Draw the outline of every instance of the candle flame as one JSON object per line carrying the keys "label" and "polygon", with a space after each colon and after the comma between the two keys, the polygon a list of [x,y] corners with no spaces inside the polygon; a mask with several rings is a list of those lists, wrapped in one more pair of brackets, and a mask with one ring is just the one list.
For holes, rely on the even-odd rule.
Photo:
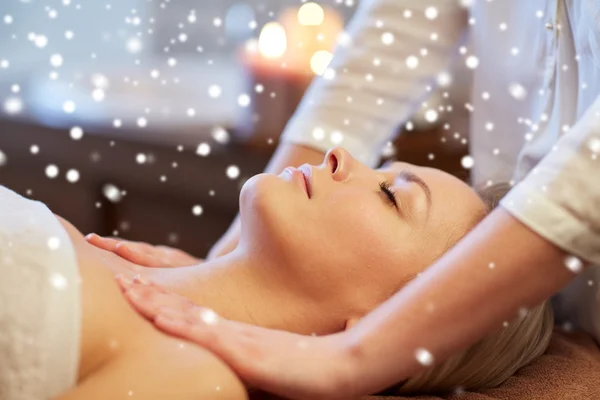
{"label": "candle flame", "polygon": [[276,22],[268,22],[262,29],[258,41],[258,49],[261,55],[267,58],[277,59],[285,54],[287,47],[287,39],[286,32],[282,25]]}

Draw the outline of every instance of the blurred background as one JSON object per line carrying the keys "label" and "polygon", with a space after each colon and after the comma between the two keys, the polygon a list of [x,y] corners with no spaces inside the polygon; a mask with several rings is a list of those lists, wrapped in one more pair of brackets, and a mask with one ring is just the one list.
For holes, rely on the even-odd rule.
{"label": "blurred background", "polygon": [[[89,1],[77,0],[0,0],[0,183],[27,197],[42,201],[85,233],[93,232],[178,247],[202,258],[227,227],[237,212],[239,191],[245,180],[263,169],[277,145],[279,137],[312,79],[324,72],[340,39],[360,0],[321,0],[314,2],[295,0],[116,0]],[[440,90],[434,91],[413,119],[397,129],[402,133],[382,150],[382,159],[398,159],[416,164],[438,167],[468,181],[467,142],[469,77],[466,70],[454,69],[451,75],[439,76]]]}

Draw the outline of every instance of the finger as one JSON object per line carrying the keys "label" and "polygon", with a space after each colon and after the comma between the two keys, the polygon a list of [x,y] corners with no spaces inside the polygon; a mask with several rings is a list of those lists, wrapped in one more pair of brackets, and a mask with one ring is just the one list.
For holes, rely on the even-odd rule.
{"label": "finger", "polygon": [[125,291],[130,288],[133,284],[133,274],[130,274],[120,273],[115,276],[115,279],[117,282],[122,291]]}
{"label": "finger", "polygon": [[112,238],[105,238],[93,233],[85,237],[88,242],[89,243],[95,246],[108,251],[114,251],[119,242],[120,241]]}
{"label": "finger", "polygon": [[166,308],[184,313],[196,305],[183,297],[160,290],[154,287],[136,284],[134,283],[126,290],[125,295],[128,300],[134,307],[139,312],[148,319],[153,319],[159,314],[160,310]]}
{"label": "finger", "polygon": [[199,260],[185,252],[181,250],[162,245],[156,246],[156,250],[161,250],[157,253],[159,253],[162,259],[163,263],[163,267],[176,267],[189,266],[194,265],[199,263]]}
{"label": "finger", "polygon": [[145,252],[140,251],[136,243],[127,243],[123,242],[118,244],[113,252],[121,257],[135,264],[141,265],[146,267],[157,268],[159,263],[156,258]]}

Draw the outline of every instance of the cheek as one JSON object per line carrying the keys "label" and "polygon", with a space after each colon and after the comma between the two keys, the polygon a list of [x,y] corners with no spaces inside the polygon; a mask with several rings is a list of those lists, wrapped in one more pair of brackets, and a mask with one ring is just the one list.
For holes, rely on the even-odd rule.
{"label": "cheek", "polygon": [[333,237],[336,248],[332,250],[342,249],[353,254],[358,262],[367,262],[371,260],[379,260],[382,254],[396,253],[396,249],[391,246],[393,244],[397,245],[402,242],[407,232],[401,221],[393,220],[398,217],[391,210],[387,210],[374,193],[370,196],[357,194],[353,196],[347,195],[344,199],[352,199],[352,201],[332,201],[327,208],[327,212],[322,217],[322,226],[329,236]]}

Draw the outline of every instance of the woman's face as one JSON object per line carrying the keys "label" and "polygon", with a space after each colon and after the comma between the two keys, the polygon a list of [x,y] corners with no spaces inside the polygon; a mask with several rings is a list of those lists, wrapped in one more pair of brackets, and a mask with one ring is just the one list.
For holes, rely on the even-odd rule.
{"label": "woman's face", "polygon": [[377,170],[371,169],[358,161],[342,148],[335,148],[328,152],[320,166],[303,165],[298,169],[290,168],[278,175],[262,174],[253,177],[244,185],[240,198],[240,205],[244,240],[258,250],[281,262],[281,267],[298,276],[298,284],[304,286],[316,296],[352,296],[368,309],[386,299],[430,264],[477,222],[485,211],[484,203],[470,187],[458,179],[440,170],[398,162]]}

